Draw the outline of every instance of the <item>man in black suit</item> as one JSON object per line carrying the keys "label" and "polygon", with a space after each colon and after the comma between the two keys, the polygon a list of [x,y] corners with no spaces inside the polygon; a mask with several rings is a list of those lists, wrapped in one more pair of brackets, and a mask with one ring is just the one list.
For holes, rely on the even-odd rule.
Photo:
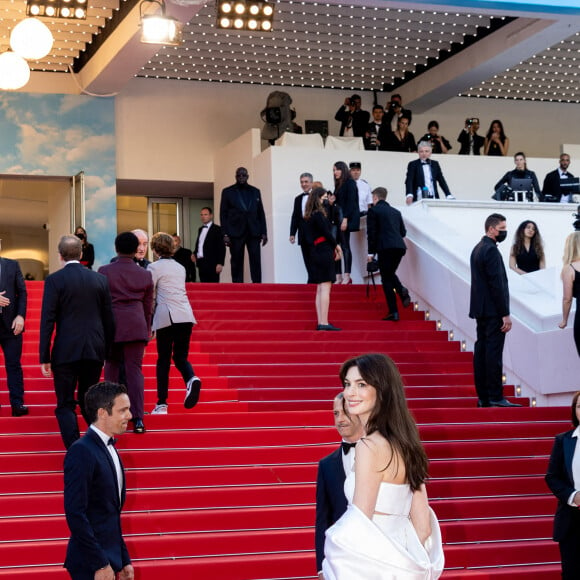
{"label": "man in black suit", "polygon": [[377,150],[381,149],[381,146],[387,143],[387,139],[391,131],[390,126],[386,122],[384,118],[384,108],[380,105],[377,104],[373,106],[372,113],[373,118],[370,122],[365,133],[364,145],[366,150]]}
{"label": "man in black suit", "polygon": [[461,146],[458,155],[480,155],[480,153],[485,141],[484,137],[477,134],[477,130],[479,129],[480,122],[478,118],[469,118],[466,119],[464,128],[459,135],[457,140]]}
{"label": "man in black suit", "polygon": [[343,393],[338,393],[333,402],[333,410],[335,427],[342,438],[341,447],[319,461],[316,491],[316,518],[315,531],[316,561],[319,578],[323,579],[322,572],[322,563],[324,556],[325,531],[337,521],[344,513],[347,507],[347,502],[344,492],[344,484],[346,477],[346,473],[352,471],[354,464],[355,447],[356,443],[363,435],[362,425],[356,416],[351,418],[345,410]]}
{"label": "man in black suit", "polygon": [[304,238],[303,229],[305,222],[303,217],[309,195],[312,189],[313,177],[311,173],[302,173],[300,176],[300,185],[303,191],[295,197],[293,207],[290,226],[290,235],[289,240],[291,244],[295,244],[296,237],[301,250],[307,274],[307,283],[311,283],[310,258],[310,254],[311,246],[305,242]]}
{"label": "man in black suit", "polygon": [[[47,277],[45,281],[40,324],[40,354],[41,372],[46,377],[54,376],[54,386],[57,400],[56,415],[64,444],[67,449],[80,437],[76,414],[75,390],[78,384],[78,400],[84,419],[90,424],[84,405],[84,396],[89,387],[99,381],[105,358],[113,342],[115,331],[110,292],[106,277],[82,266],[79,261],[82,253],[81,241],[73,235],[65,235],[59,240],[58,250],[65,267]],[[56,326],[56,334],[51,348],[51,340]]]}
{"label": "man in black suit", "polygon": [[335,115],[335,120],[341,122],[339,135],[347,137],[364,137],[369,123],[370,116],[368,112],[361,109],[361,97],[357,94],[353,94],[350,98],[346,98],[344,103],[339,109]]}
{"label": "man in black suit", "polygon": [[220,274],[222,271],[225,260],[226,248],[224,242],[224,238],[221,227],[217,225],[213,222],[213,213],[212,208],[206,206],[201,209],[200,216],[202,225],[199,229],[194,251],[193,258],[199,271],[200,282],[211,282],[215,283],[219,282]]}
{"label": "man in black suit", "polygon": [[73,580],[116,580],[133,580],[134,572],[121,529],[121,511],[126,497],[126,484],[123,466],[116,450],[114,437],[124,433],[131,418],[129,398],[125,386],[110,382],[100,382],[87,391],[84,406],[91,425],[83,438],[75,442],[66,453],[64,464],[64,503],[66,519],[70,532],[70,536],[64,565]]}
{"label": "man in black suit", "polygon": [[185,248],[181,245],[181,238],[177,233],[173,233],[173,238],[175,246],[175,251],[173,255],[174,260],[183,266],[186,272],[186,282],[196,282],[196,270],[194,261],[192,258],[192,250]]}
{"label": "man in black suit", "polygon": [[232,281],[236,283],[243,283],[244,267],[244,251],[247,246],[250,267],[251,278],[253,283],[261,283],[261,264],[260,245],[265,246],[268,240],[265,214],[262,202],[260,190],[247,183],[249,175],[246,168],[241,167],[236,170],[236,183],[222,190],[220,210],[220,218],[225,246],[230,247]]}
{"label": "man in black suit", "polygon": [[568,171],[570,160],[570,156],[563,152],[560,156],[558,169],[548,173],[545,177],[541,194],[540,201],[556,203],[568,203],[572,201],[572,192],[567,190],[565,186],[569,180],[574,179],[574,175]]}
{"label": "man in black suit", "polygon": [[22,416],[28,414],[29,410],[24,404],[24,386],[21,360],[24,325],[27,303],[27,292],[23,276],[18,262],[10,259],[0,258],[0,347],[3,349],[12,416]]}
{"label": "man in black suit", "polygon": [[502,214],[493,213],[485,220],[485,235],[473,250],[470,258],[471,272],[471,288],[469,317],[476,319],[477,329],[477,339],[475,343],[473,361],[475,386],[478,396],[478,407],[508,407],[521,406],[512,403],[504,398],[502,377],[503,365],[503,351],[506,333],[512,329],[512,322],[510,317],[508,281],[502,257],[496,245],[506,239],[507,233],[506,219]]}
{"label": "man in black suit", "polygon": [[553,540],[559,542],[563,580],[577,580],[580,567],[580,508],[580,474],[575,456],[579,451],[578,444],[580,407],[578,403],[580,394],[576,393],[573,398],[571,408],[572,421],[574,429],[557,435],[554,442],[545,479],[548,486],[552,492],[558,499],[558,503],[554,519],[553,532]]}
{"label": "man in black suit", "polygon": [[404,307],[408,307],[410,303],[409,291],[403,287],[396,273],[397,268],[406,252],[406,246],[403,238],[406,236],[406,229],[400,212],[386,203],[387,193],[386,188],[378,187],[373,192],[373,205],[369,210],[367,218],[368,262],[376,253],[381,277],[383,289],[389,311],[383,320],[398,321],[399,317],[395,292],[400,296]]}
{"label": "man in black suit", "polygon": [[408,164],[405,183],[406,191],[406,202],[408,206],[419,199],[439,198],[439,194],[437,184],[439,183],[447,199],[455,199],[451,192],[443,175],[439,164],[437,161],[430,159],[432,152],[432,146],[430,142],[426,141],[421,141],[418,146],[418,151],[419,159],[413,161]]}

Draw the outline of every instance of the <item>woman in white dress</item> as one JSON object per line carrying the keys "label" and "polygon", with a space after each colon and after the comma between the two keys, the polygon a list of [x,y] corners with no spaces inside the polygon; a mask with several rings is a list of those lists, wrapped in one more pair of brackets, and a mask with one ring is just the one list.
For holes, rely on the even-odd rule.
{"label": "woman in white dress", "polygon": [[367,354],[346,361],[340,370],[347,410],[351,416],[358,416],[365,427],[365,436],[357,443],[354,471],[348,474],[345,483],[345,493],[349,503],[347,511],[337,523],[326,531],[324,570],[324,580],[410,580],[437,579],[441,574],[444,562],[440,529],[435,515],[429,506],[424,482],[427,476],[428,462],[415,422],[407,407],[401,375],[391,359],[381,354]]}

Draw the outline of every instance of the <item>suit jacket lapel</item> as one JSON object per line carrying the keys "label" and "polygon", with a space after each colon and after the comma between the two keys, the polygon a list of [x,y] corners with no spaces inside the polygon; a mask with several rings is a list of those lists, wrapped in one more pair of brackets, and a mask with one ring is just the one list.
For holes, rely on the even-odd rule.
{"label": "suit jacket lapel", "polygon": [[115,499],[120,512],[124,502],[125,494],[124,468],[119,454],[117,452],[121,468],[121,472],[123,479],[121,490],[121,499],[119,495],[119,484],[115,464],[107,447],[97,433],[89,428],[88,432],[93,438],[105,456],[111,469],[115,485]]}
{"label": "suit jacket lapel", "polygon": [[570,482],[574,483],[574,479],[572,469],[572,463],[576,445],[577,443],[577,437],[572,437],[571,433],[566,435],[563,439],[564,457],[565,461],[566,469]]}

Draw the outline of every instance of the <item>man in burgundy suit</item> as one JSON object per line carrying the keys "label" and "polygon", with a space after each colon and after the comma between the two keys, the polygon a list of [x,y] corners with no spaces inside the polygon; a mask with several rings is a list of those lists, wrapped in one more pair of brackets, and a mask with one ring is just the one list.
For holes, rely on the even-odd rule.
{"label": "man in burgundy suit", "polygon": [[138,266],[133,260],[139,244],[137,236],[131,232],[123,232],[114,240],[118,259],[114,262],[100,268],[99,272],[107,277],[111,295],[113,312],[115,320],[115,335],[112,349],[106,360],[105,367],[105,380],[118,383],[120,369],[124,364],[128,394],[130,399],[135,433],[145,433],[145,427],[143,423],[144,407],[144,379],[142,371],[142,362],[145,349],[150,333],[153,304],[153,285],[151,273]]}

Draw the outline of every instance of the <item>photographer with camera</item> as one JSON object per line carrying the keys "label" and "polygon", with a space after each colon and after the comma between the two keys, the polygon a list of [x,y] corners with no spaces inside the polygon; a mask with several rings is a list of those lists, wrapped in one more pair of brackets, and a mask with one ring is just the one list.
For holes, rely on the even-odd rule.
{"label": "photographer with camera", "polygon": [[366,150],[384,150],[384,146],[390,133],[390,127],[384,122],[384,110],[381,105],[375,104],[372,110],[372,120],[368,126],[365,135],[364,144]]}
{"label": "photographer with camera", "polygon": [[439,128],[438,121],[434,120],[428,123],[428,131],[418,142],[430,142],[432,147],[432,152],[436,154],[446,154],[452,147],[448,140],[438,134]]}
{"label": "photographer with camera", "polygon": [[403,107],[402,102],[402,98],[400,94],[394,94],[387,103],[385,109],[385,123],[393,132],[397,130],[397,124],[399,119],[404,116],[408,119],[408,123],[410,126],[412,119],[412,111]]}
{"label": "photographer with camera", "polygon": [[335,115],[335,120],[341,122],[341,126],[339,135],[342,137],[360,137],[364,138],[368,127],[370,116],[368,112],[361,109],[361,97],[355,93],[350,98],[346,98],[343,105],[339,109]]}
{"label": "photographer with camera", "polygon": [[368,262],[370,263],[376,253],[384,292],[389,312],[382,320],[391,321],[399,321],[399,316],[395,292],[399,295],[405,308],[409,306],[411,302],[408,290],[403,286],[395,273],[406,251],[406,246],[403,238],[406,236],[406,229],[400,212],[386,202],[387,190],[383,187],[379,187],[373,190],[373,205],[369,210],[367,218]]}
{"label": "photographer with camera", "polygon": [[457,140],[461,145],[458,155],[480,155],[480,151],[484,144],[484,137],[477,134],[480,125],[479,118],[472,117],[466,119],[464,128],[459,135]]}

